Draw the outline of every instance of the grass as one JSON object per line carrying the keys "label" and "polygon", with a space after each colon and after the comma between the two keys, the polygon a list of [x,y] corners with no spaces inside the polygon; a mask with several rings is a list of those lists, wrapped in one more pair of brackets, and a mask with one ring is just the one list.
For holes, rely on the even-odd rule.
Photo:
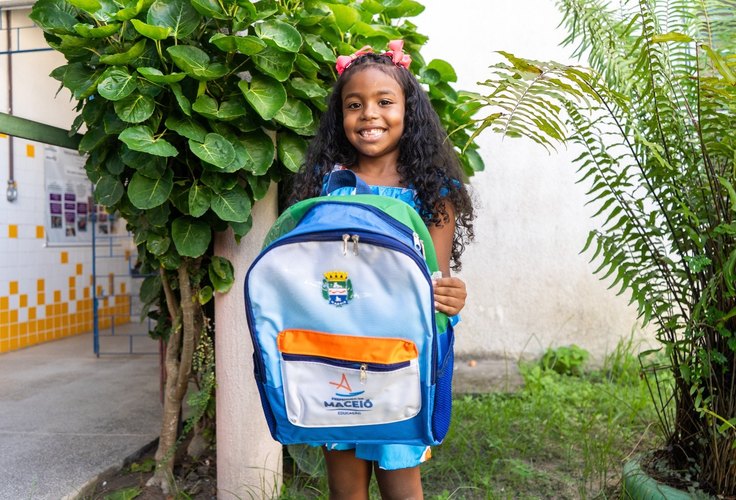
{"label": "grass", "polygon": [[[640,378],[638,361],[632,354],[632,342],[623,342],[608,358],[601,369],[575,377],[543,369],[538,364],[521,366],[526,386],[516,393],[506,394],[495,393],[456,397],[453,406],[453,425],[443,445],[433,448],[433,458],[422,466],[425,499],[619,498],[622,463],[637,450],[655,447],[660,441],[653,428],[656,417],[645,382]],[[281,499],[327,498],[326,483],[318,463],[319,451],[291,448],[291,453],[311,476],[293,466],[294,474],[287,475]],[[374,483],[371,498],[379,498]]]}

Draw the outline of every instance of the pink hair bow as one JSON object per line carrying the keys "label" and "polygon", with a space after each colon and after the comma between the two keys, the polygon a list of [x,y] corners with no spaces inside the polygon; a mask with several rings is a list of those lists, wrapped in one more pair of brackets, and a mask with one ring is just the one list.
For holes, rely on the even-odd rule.
{"label": "pink hair bow", "polygon": [[338,75],[341,75],[345,69],[349,67],[355,59],[365,54],[374,52],[370,46],[366,45],[357,51],[353,54],[348,56],[343,55],[338,57],[336,63],[336,68]]}
{"label": "pink hair bow", "polygon": [[[403,52],[403,40],[391,40],[388,45],[389,50],[381,54],[388,57],[398,66],[402,66],[408,70],[411,63],[411,57]],[[371,47],[366,45],[351,55],[347,56],[343,55],[338,57],[336,63],[336,69],[339,76],[354,62],[352,61],[365,54],[374,52]]]}

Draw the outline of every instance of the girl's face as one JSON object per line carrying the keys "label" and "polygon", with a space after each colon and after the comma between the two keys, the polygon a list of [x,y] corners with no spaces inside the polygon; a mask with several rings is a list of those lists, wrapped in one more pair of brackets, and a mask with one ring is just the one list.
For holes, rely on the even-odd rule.
{"label": "girl's face", "polygon": [[358,152],[359,162],[368,159],[398,161],[398,144],[404,129],[405,98],[403,90],[397,81],[380,69],[368,66],[354,74],[342,89],[343,125],[347,139]]}

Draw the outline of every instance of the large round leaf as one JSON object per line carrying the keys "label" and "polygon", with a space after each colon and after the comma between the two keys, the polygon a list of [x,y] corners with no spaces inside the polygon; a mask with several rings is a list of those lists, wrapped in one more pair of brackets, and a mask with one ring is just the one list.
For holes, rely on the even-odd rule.
{"label": "large round leaf", "polygon": [[278,137],[278,156],[281,162],[292,172],[297,172],[302,165],[306,154],[307,146],[306,141],[297,135],[287,132],[281,132]]}
{"label": "large round leaf", "polygon": [[192,6],[201,14],[206,17],[223,20],[229,20],[230,16],[224,11],[222,3],[217,0],[191,0]]}
{"label": "large round leaf", "polygon": [[145,23],[137,19],[133,19],[130,21],[137,32],[146,37],[155,40],[162,40],[167,38],[170,34],[172,30],[170,27],[157,26]]}
{"label": "large round leaf", "polygon": [[314,57],[323,62],[329,63],[333,63],[336,61],[336,57],[330,48],[326,45],[321,37],[311,34],[305,35],[308,52]]}
{"label": "large round leaf", "polygon": [[98,85],[98,93],[103,97],[112,101],[118,101],[130,95],[136,88],[136,77],[129,74],[125,68],[120,68],[116,67],[105,72],[102,76],[102,80]]}
{"label": "large round leaf", "polygon": [[140,209],[147,209],[156,207],[164,203],[168,198],[173,186],[173,174],[171,170],[167,170],[161,178],[155,179],[144,176],[137,172],[132,177],[128,186],[128,197],[133,205]]}
{"label": "large round leaf", "polygon": [[148,11],[146,20],[148,24],[171,29],[171,35],[178,39],[186,38],[196,30],[201,20],[201,15],[192,7],[191,3],[185,0],[157,0],[151,6]]}
{"label": "large round leaf", "polygon": [[308,106],[298,99],[289,97],[283,107],[278,111],[274,117],[276,121],[290,128],[295,129],[304,128],[312,124],[313,120],[312,113]]}
{"label": "large round leaf", "polygon": [[226,293],[231,287],[234,282],[234,268],[231,262],[227,259],[217,256],[213,256],[208,267],[208,273],[211,281],[216,291],[220,293]]}
{"label": "large round leaf", "polygon": [[188,74],[193,74],[196,72],[201,72],[206,70],[210,63],[210,59],[206,52],[197,47],[182,45],[167,47],[167,51],[174,63],[182,70]]}
{"label": "large round leaf", "polygon": [[153,233],[150,233],[146,240],[146,249],[152,254],[157,256],[162,255],[167,252],[170,246],[171,242],[170,237]]}
{"label": "large round leaf", "polygon": [[168,84],[180,81],[187,76],[183,73],[177,73],[163,74],[159,69],[150,67],[141,67],[136,69],[144,78],[154,83],[164,84]]}
{"label": "large round leaf", "polygon": [[245,190],[237,184],[232,189],[215,194],[212,199],[211,204],[212,210],[223,220],[237,222],[244,222],[248,219],[251,209],[251,202]]}
{"label": "large round leaf", "polygon": [[245,169],[251,172],[255,175],[262,175],[266,173],[273,162],[275,155],[275,148],[272,139],[261,130],[258,130],[241,136],[241,143],[245,146],[246,156]]}
{"label": "large round leaf", "polygon": [[167,141],[161,138],[154,138],[150,128],[143,126],[126,128],[118,137],[123,142],[132,150],[143,152],[158,156],[170,157],[178,154],[177,149]]}
{"label": "large round leaf", "polygon": [[122,197],[125,191],[125,189],[121,182],[116,178],[108,175],[102,175],[95,185],[94,192],[95,197],[98,202],[105,206],[112,206],[118,202]]}
{"label": "large round leaf", "polygon": [[454,69],[451,64],[443,60],[439,59],[435,59],[430,61],[426,68],[437,71],[440,75],[441,79],[446,82],[457,82],[457,76]]}
{"label": "large round leaf", "polygon": [[105,38],[116,33],[120,30],[120,24],[118,23],[109,24],[97,27],[89,24],[80,23],[73,26],[76,33],[85,38]]}
{"label": "large round leaf", "polygon": [[155,109],[155,103],[152,98],[141,94],[134,94],[114,103],[114,108],[117,115],[121,120],[130,123],[140,123],[151,117]]}
{"label": "large round leaf", "polygon": [[29,17],[43,30],[61,34],[68,33],[74,33],[74,27],[78,22],[76,15],[76,9],[66,2],[60,2],[57,0],[38,0],[34,5],[31,13]]}
{"label": "large round leaf", "polygon": [[189,190],[188,195],[188,199],[189,213],[194,217],[201,217],[210,207],[211,201],[213,194],[211,189],[204,184],[200,184],[195,181]]}
{"label": "large round leaf", "polygon": [[254,36],[242,36],[226,35],[222,33],[217,33],[211,37],[210,42],[216,46],[221,50],[225,52],[239,52],[246,55],[252,55],[262,51],[266,46],[265,42]]}
{"label": "large round leaf", "polygon": [[291,25],[282,21],[273,19],[256,25],[256,30],[259,37],[267,43],[284,50],[288,52],[298,52],[302,44],[302,38],[298,31]]}
{"label": "large round leaf", "polygon": [[174,220],[172,224],[172,236],[175,247],[179,254],[183,256],[195,258],[204,254],[209,246],[211,239],[211,230],[208,224],[202,221],[189,217],[184,216]]}
{"label": "large round leaf", "polygon": [[235,159],[235,152],[232,145],[221,135],[214,133],[210,133],[205,136],[205,141],[201,143],[190,139],[189,146],[193,153],[202,160],[219,168],[223,169],[227,168]]}
{"label": "large round leaf", "polygon": [[278,81],[264,75],[255,74],[250,83],[241,80],[238,85],[243,93],[247,101],[264,120],[271,120],[276,114],[286,102],[287,98],[286,92],[282,84]]}
{"label": "large round leaf", "polygon": [[200,142],[204,142],[207,132],[205,128],[194,120],[190,118],[179,118],[171,116],[166,120],[165,125],[167,128],[176,132],[181,136]]}
{"label": "large round leaf", "polygon": [[293,94],[298,97],[310,99],[315,98],[323,98],[327,96],[327,92],[321,83],[311,80],[298,77],[289,79],[288,84]]}
{"label": "large round leaf", "polygon": [[225,121],[232,120],[241,116],[245,115],[246,111],[243,105],[239,102],[235,100],[224,101],[220,104],[213,98],[203,93],[193,104],[192,109],[196,112],[207,118]]}
{"label": "large round leaf", "polygon": [[360,18],[359,11],[353,6],[334,4],[329,4],[328,6],[333,12],[337,24],[341,32],[346,33]]}
{"label": "large round leaf", "polygon": [[252,56],[255,63],[262,71],[280,81],[286,81],[292,72],[294,62],[297,57],[295,53],[285,52],[279,50],[272,47],[268,47],[262,51]]}
{"label": "large round leaf", "polygon": [[104,55],[99,58],[100,62],[113,66],[122,66],[130,63],[142,55],[145,49],[146,43],[146,39],[142,39],[127,50],[123,52]]}

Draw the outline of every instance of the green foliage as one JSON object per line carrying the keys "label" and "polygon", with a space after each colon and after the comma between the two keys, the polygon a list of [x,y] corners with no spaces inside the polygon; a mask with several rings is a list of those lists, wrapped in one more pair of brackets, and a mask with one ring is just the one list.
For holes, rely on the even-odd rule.
{"label": "green foliage", "polygon": [[675,379],[674,395],[661,400],[675,408],[676,418],[664,420],[675,463],[696,460],[702,472],[700,480],[716,493],[736,494],[736,433],[709,416],[709,411],[726,419],[732,417],[736,392],[736,286],[736,224],[736,135],[736,24],[731,0],[686,1],[630,0],[603,2],[596,0],[559,0],[569,43],[575,46],[575,55],[587,57],[593,69],[525,59],[501,52],[507,61],[494,66],[494,78],[485,82],[490,92],[477,102],[489,114],[479,125],[510,137],[526,137],[551,150],[559,144],[574,144],[580,155],[575,159],[581,181],[590,186],[587,196],[601,227],[591,232],[585,247],[598,264],[597,273],[621,293],[628,290],[644,321],[654,321]]}
{"label": "green foliage", "polygon": [[583,371],[583,367],[589,356],[588,352],[574,344],[570,346],[565,346],[555,349],[550,348],[546,350],[539,362],[542,369],[547,370],[551,370],[563,375],[578,376],[582,375]]}

